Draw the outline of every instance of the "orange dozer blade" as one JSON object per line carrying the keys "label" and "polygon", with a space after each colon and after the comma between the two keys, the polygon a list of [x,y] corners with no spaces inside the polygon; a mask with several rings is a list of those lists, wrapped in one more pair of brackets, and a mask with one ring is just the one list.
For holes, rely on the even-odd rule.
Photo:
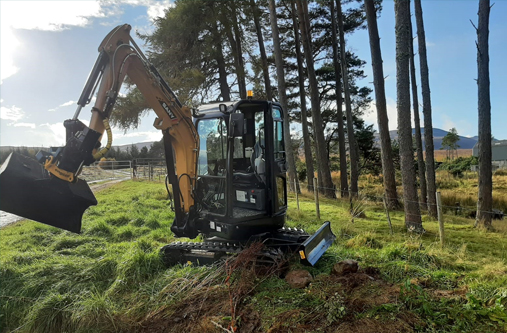
{"label": "orange dozer blade", "polygon": [[11,153],[0,169],[0,209],[4,211],[76,233],[80,233],[82,216],[89,206],[98,204],[95,197],[86,182],[80,179],[74,183],[70,183],[49,175],[40,163],[33,159],[17,153]]}

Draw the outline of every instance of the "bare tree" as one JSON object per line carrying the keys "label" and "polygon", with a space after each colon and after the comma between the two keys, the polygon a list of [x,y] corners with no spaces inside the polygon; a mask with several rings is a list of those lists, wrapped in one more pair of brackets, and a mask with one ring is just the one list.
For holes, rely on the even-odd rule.
{"label": "bare tree", "polygon": [[340,194],[341,198],[349,196],[348,185],[348,179],[347,166],[346,153],[345,140],[344,125],[342,107],[343,102],[341,93],[341,78],[338,48],[337,26],[335,9],[334,6],[334,1],[330,1],[330,5],[332,29],[333,64],[336,78],[336,96],[337,118],[337,127],[339,146],[340,170]]}
{"label": "bare tree", "polygon": [[405,0],[395,0],[395,20],[396,42],[396,73],[397,95],[398,130],[400,149],[400,159],[402,178],[405,216],[405,225],[409,231],[423,232],[417,193],[416,180],[414,173],[414,159],[412,147],[412,135],[411,120],[410,97],[409,59],[410,55],[409,44],[411,42],[409,30],[410,28],[410,21],[409,2]]}
{"label": "bare tree", "polygon": [[372,61],[373,76],[375,92],[375,102],[377,110],[377,115],[380,139],[383,176],[385,194],[389,208],[393,209],[399,207],[399,203],[396,188],[395,172],[391,142],[388,124],[387,108],[386,104],[384,78],[380,41],[377,24],[376,11],[374,4],[374,0],[364,0],[365,6],[368,28]]}
{"label": "bare tree", "polygon": [[306,103],[305,80],[303,64],[303,56],[301,52],[301,43],[299,33],[295,1],[291,0],[291,12],[293,24],[296,54],[298,70],[298,74],[299,92],[301,108],[301,119],[303,136],[305,159],[307,174],[307,187],[308,191],[313,191],[313,184],[314,170],[310,136],[308,129],[308,123]]}
{"label": "bare tree", "polygon": [[345,99],[347,126],[347,135],[349,144],[350,164],[350,196],[358,196],[359,160],[359,155],[357,143],[354,133],[354,127],[352,113],[349,84],[348,79],[348,73],[346,57],[346,45],[344,33],[343,15],[341,5],[341,0],[336,0],[340,46],[342,76],[343,82],[343,88]]}
{"label": "bare tree", "polygon": [[289,186],[292,191],[297,191],[294,187],[294,182],[296,179],[296,170],[293,150],[291,146],[290,124],[290,120],[288,112],[288,107],[286,91],[286,86],[284,68],[284,62],[282,56],[276,12],[275,0],[269,0],[270,17],[272,33],[275,61],[277,72],[278,91],[280,100],[283,109],[284,123],[283,121],[284,138],[285,144],[288,149],[285,149],[285,152],[288,166]]}
{"label": "bare tree", "polygon": [[266,94],[267,100],[272,100],[272,91],[270,82],[269,71],[266,53],[263,38],[262,31],[259,18],[260,17],[260,13],[259,9],[254,0],[250,0],[250,3],[253,15],[254,22],[258,41],[264,79],[265,84]]}
{"label": "bare tree", "polygon": [[323,187],[323,194],[328,197],[334,197],[335,193],[330,171],[329,162],[326,151],[326,141],[324,135],[324,128],[320,106],[320,99],[317,81],[314,66],[314,62],[310,40],[309,26],[310,27],[308,12],[308,5],[306,0],[297,0],[297,9],[304,51],[307,67],[307,73],[309,80],[311,107],[312,105],[312,114],[314,129],[314,136],[317,155],[317,161],[319,169],[319,182]]}
{"label": "bare tree", "polygon": [[432,115],[431,100],[429,82],[429,72],[428,68],[424,27],[421,0],[414,0],[415,8],[415,13],[417,28],[419,54],[421,78],[421,83],[423,103],[424,127],[424,135],[426,158],[426,169],[427,191],[428,212],[431,217],[437,218],[436,193],[435,165],[434,154],[433,130],[432,121]]}
{"label": "bare tree", "polygon": [[479,153],[479,183],[477,209],[475,227],[480,226],[491,229],[492,217],[490,213],[492,209],[492,173],[491,122],[490,88],[489,67],[489,46],[488,42],[489,34],[489,24],[490,4],[490,0],[480,0],[479,3],[477,35],[477,54],[478,76],[477,80],[478,88],[478,109],[479,127],[478,131]]}
{"label": "bare tree", "polygon": [[[426,170],[423,153],[421,132],[419,112],[419,107],[417,87],[416,77],[415,62],[414,58],[415,56],[413,48],[413,41],[412,22],[410,22],[410,42],[409,46],[410,50],[410,71],[412,94],[413,108],[414,116],[415,136],[417,157],[418,169],[419,180],[421,195],[421,201],[424,206],[427,206],[427,188],[425,172]],[[410,5],[409,8],[410,11]]]}

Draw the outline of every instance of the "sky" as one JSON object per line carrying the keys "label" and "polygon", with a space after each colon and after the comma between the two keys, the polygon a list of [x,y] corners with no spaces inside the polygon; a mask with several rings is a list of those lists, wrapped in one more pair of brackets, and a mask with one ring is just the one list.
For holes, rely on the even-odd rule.
{"label": "sky", "polygon": [[[170,1],[143,0],[87,1],[12,1],[0,0],[0,80],[0,145],[33,146],[59,146],[65,143],[64,120],[72,117],[77,106],[76,102],[98,54],[97,47],[109,31],[119,24],[130,23],[134,31],[149,32],[153,29],[153,19],[162,16]],[[477,75],[475,32],[470,20],[477,22],[478,1],[473,0],[435,1],[422,1],[425,24],[434,127],[446,130],[455,127],[461,136],[477,136],[477,87],[475,79]],[[507,66],[503,60],[507,58],[507,1],[496,1],[491,11],[490,24],[490,56],[492,132],[497,139],[507,139],[504,128],[507,124],[507,99],[505,77]],[[396,129],[396,92],[394,14],[394,4],[390,1],[384,1],[383,10],[378,22],[383,56],[390,129]],[[113,129],[113,145],[119,145],[159,140],[163,135],[151,126],[156,115],[152,113],[142,118],[138,129],[125,132],[120,129]],[[358,83],[373,87],[368,35],[366,30],[361,30],[347,37],[347,47],[368,63],[364,68],[367,78]],[[368,123],[376,124],[374,101],[365,117]],[[81,111],[80,119],[88,124],[91,105]],[[142,41],[136,41],[143,48]]]}

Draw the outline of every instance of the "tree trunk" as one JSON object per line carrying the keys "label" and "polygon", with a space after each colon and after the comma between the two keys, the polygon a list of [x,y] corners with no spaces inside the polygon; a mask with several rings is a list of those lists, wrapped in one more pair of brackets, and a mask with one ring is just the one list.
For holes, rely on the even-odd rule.
{"label": "tree trunk", "polygon": [[424,26],[422,13],[421,0],[414,0],[415,4],[415,13],[417,28],[418,43],[420,64],[421,81],[423,104],[424,126],[424,135],[426,158],[426,170],[428,209],[429,215],[434,218],[437,218],[436,193],[435,165],[434,154],[433,130],[432,123],[432,113],[429,80],[429,73],[427,61],[426,47]]}
{"label": "tree trunk", "polygon": [[212,27],[212,35],[216,46],[215,57],[217,64],[219,72],[219,83],[221,94],[223,101],[230,101],[230,88],[227,81],[227,76],[226,65],[221,45],[221,38],[216,21]]}
{"label": "tree trunk", "polygon": [[400,150],[400,160],[402,176],[405,219],[405,224],[408,231],[422,232],[423,230],[418,201],[417,188],[415,183],[416,179],[414,172],[414,158],[413,154],[411,121],[409,63],[410,53],[409,48],[410,38],[409,33],[410,25],[409,2],[405,0],[395,0],[395,20],[396,42],[396,73],[397,95],[398,130]]}
{"label": "tree trunk", "polygon": [[254,0],[250,0],[250,4],[252,9],[253,17],[258,41],[263,73],[265,85],[267,100],[272,100],[272,91],[271,87],[269,74],[269,70],[265,48],[263,38],[261,26],[259,20],[260,15],[259,10]]}
{"label": "tree trunk", "polygon": [[[225,34],[229,42],[236,72],[236,76],[238,81],[238,91],[241,99],[246,99],[246,91],[245,89],[243,95],[243,88],[246,87],[244,77],[244,69],[242,70],[239,68],[241,67],[239,58],[243,59],[241,53],[238,53],[238,43],[233,33],[227,12],[222,15],[222,22],[225,28]],[[243,74],[243,82],[242,80],[241,71]]]}
{"label": "tree trunk", "polygon": [[340,196],[343,198],[349,196],[348,182],[348,178],[345,141],[344,124],[342,106],[343,105],[342,96],[340,66],[338,59],[339,58],[338,51],[338,45],[336,15],[334,5],[334,1],[330,1],[330,5],[332,29],[333,64],[336,78],[336,93],[337,115],[338,124],[337,127],[339,143],[340,171]]}
{"label": "tree trunk", "polygon": [[[426,178],[425,173],[426,169],[424,161],[420,123],[419,110],[418,96],[416,78],[415,62],[414,58],[415,56],[413,48],[413,43],[412,22],[410,22],[410,42],[409,46],[410,56],[410,68],[411,84],[413,100],[414,121],[415,131],[416,150],[417,154],[418,170],[419,179],[421,195],[421,201],[424,206],[427,206],[427,189]],[[409,8],[410,11],[410,5]]]}
{"label": "tree trunk", "polygon": [[297,9],[300,22],[300,26],[305,57],[307,66],[307,71],[309,82],[313,121],[314,127],[314,134],[317,157],[318,169],[320,183],[323,185],[323,192],[326,197],[335,198],[335,193],[326,152],[326,143],[324,135],[324,130],[322,117],[320,111],[320,101],[317,80],[314,67],[314,63],[310,39],[308,10],[307,8],[307,0],[297,0]]}
{"label": "tree trunk", "polygon": [[341,64],[344,94],[345,98],[347,125],[347,135],[349,144],[350,164],[350,197],[358,196],[358,185],[359,171],[358,167],[359,163],[359,156],[357,142],[355,138],[351,104],[350,92],[348,80],[348,73],[346,57],[346,46],[344,34],[344,30],[343,17],[341,5],[341,0],[336,0],[338,21],[338,27],[340,42]]}
{"label": "tree trunk", "polygon": [[237,55],[237,73],[239,93],[241,99],[247,99],[246,88],[246,77],[244,63],[242,47],[242,39],[241,34],[238,23],[238,17],[237,8],[234,1],[231,1],[232,11],[232,22],[235,39],[236,47],[235,47]]}
{"label": "tree trunk", "polygon": [[386,104],[382,54],[381,56],[380,40],[378,32],[376,13],[374,5],[374,0],[364,0],[367,19],[369,35],[372,60],[373,77],[375,92],[375,102],[377,110],[377,115],[380,139],[384,189],[385,189],[385,196],[387,200],[388,208],[393,209],[400,207],[398,199],[396,188],[395,171],[391,141],[388,124],[387,108]]}
{"label": "tree trunk", "polygon": [[292,146],[290,131],[290,122],[286,92],[286,86],[284,68],[284,62],[282,56],[276,12],[275,0],[269,0],[270,17],[272,33],[275,61],[277,72],[278,92],[279,90],[280,104],[282,105],[284,118],[283,127],[285,146],[286,147],[285,152],[288,166],[289,184],[291,191],[297,191],[294,187],[294,182],[296,179],[296,170],[294,157],[294,153]]}
{"label": "tree trunk", "polygon": [[490,91],[489,66],[489,47],[488,43],[489,33],[489,24],[490,0],[480,0],[479,3],[477,37],[477,51],[478,77],[477,81],[478,85],[478,105],[479,127],[478,131],[479,153],[479,186],[478,193],[477,212],[475,226],[481,226],[487,228],[491,228],[492,224],[492,217],[490,212],[492,211],[492,179],[491,116]]}
{"label": "tree trunk", "polygon": [[309,192],[313,191],[313,186],[314,170],[310,136],[308,129],[308,125],[306,103],[306,94],[304,81],[303,56],[301,52],[301,44],[299,35],[298,24],[296,13],[295,1],[291,0],[291,6],[294,35],[295,41],[296,55],[298,67],[298,76],[299,90],[301,109],[301,118],[303,137],[304,145],[305,161],[307,173],[307,188]]}

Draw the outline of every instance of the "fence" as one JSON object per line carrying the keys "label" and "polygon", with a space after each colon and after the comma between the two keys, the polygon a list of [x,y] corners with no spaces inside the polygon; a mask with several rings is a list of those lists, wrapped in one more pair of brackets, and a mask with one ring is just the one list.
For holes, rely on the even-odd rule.
{"label": "fence", "polygon": [[[360,201],[378,203],[382,204],[384,200],[393,200],[395,199],[382,196],[377,196],[370,193],[366,194],[363,192],[353,192],[349,190],[348,193],[353,194],[355,198],[354,201]],[[473,213],[477,213],[477,207],[470,206],[466,206],[459,204],[453,206],[445,205],[440,205],[441,208],[456,215],[460,214]],[[298,184],[300,189],[308,189],[312,191],[316,187],[319,192],[323,193],[323,190],[333,190],[337,199],[340,197],[340,190],[336,187],[331,188],[319,186],[316,185],[317,181],[313,183],[298,182],[295,186],[296,188]],[[481,212],[489,214],[493,216],[493,218],[503,218],[504,212],[498,209],[494,209],[491,211],[485,211],[481,210]],[[419,201],[408,201],[412,203],[418,203],[422,211],[427,210],[429,205],[438,206],[437,203],[432,204]],[[397,199],[402,205],[404,204],[403,195],[399,193]]]}
{"label": "fence", "polygon": [[89,166],[84,166],[79,176],[81,178],[85,180],[89,183],[94,183],[103,181],[116,180],[131,179],[132,175],[132,161],[98,161]]}
{"label": "fence", "polygon": [[152,181],[164,181],[167,173],[167,168],[165,159],[137,159],[132,162],[132,174],[134,178],[151,180]]}

